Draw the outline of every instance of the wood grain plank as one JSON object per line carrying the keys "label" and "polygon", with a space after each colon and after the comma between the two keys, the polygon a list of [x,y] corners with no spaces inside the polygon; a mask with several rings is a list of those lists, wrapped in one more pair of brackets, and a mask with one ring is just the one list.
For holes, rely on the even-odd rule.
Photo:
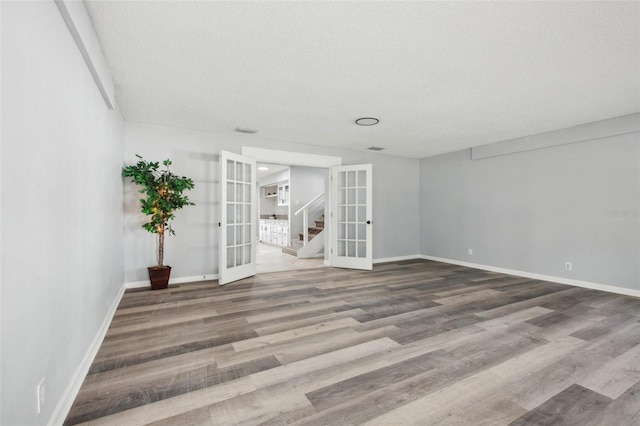
{"label": "wood grain plank", "polygon": [[[326,371],[336,366],[353,363],[357,365],[350,366],[350,370],[357,366],[366,365],[369,361],[362,360],[382,352],[387,353],[401,346],[389,338],[380,338],[324,354],[300,360],[269,370],[252,375],[251,380],[256,388],[263,388],[287,382],[294,382],[296,387],[300,387],[300,382],[296,379],[319,372],[318,377],[314,377],[314,386],[322,386],[320,379],[325,380],[333,375]],[[304,393],[311,392],[308,387]]]}
{"label": "wood grain plank", "polygon": [[637,425],[640,424],[640,382],[637,382],[604,408],[601,412],[595,414],[592,418],[585,421],[585,426]]}
{"label": "wood grain plank", "polygon": [[569,425],[582,426],[595,417],[598,417],[603,410],[611,403],[611,399],[578,385],[574,384],[545,402],[535,409],[510,423],[511,426],[540,425]]}
{"label": "wood grain plank", "polygon": [[312,335],[328,331],[353,327],[361,324],[351,317],[347,317],[331,321],[322,322],[307,326],[270,334],[262,334],[257,337],[243,340],[232,343],[233,348],[236,352],[268,346],[277,343],[284,342],[298,338]]}
{"label": "wood grain plank", "polygon": [[345,400],[365,395],[373,390],[379,389],[433,369],[444,359],[450,359],[451,355],[442,349],[421,355],[381,368],[341,381],[306,394],[307,397],[318,411],[337,405]]}
{"label": "wood grain plank", "polygon": [[488,373],[480,373],[456,382],[400,406],[372,419],[368,420],[365,424],[370,426],[377,425],[403,424],[410,425],[430,425],[439,423],[455,415],[454,422],[458,424],[462,424],[459,416],[462,408],[479,402],[498,391],[503,383],[501,379]]}
{"label": "wood grain plank", "polygon": [[281,365],[273,355],[247,363],[237,364],[231,367],[217,369],[214,364],[192,369],[185,373],[173,374],[155,378],[144,383],[130,383],[116,387],[112,387],[107,391],[93,392],[87,391],[90,404],[75,404],[72,409],[67,419],[68,424],[79,423],[97,417],[107,416],[115,413],[205,388],[213,386],[258,372],[274,368]]}
{"label": "wood grain plank", "polygon": [[627,351],[617,357],[606,363],[586,377],[578,379],[576,383],[595,391],[610,398],[615,399],[625,392],[630,388],[640,381],[640,345],[636,345]]}
{"label": "wood grain plank", "polygon": [[505,388],[509,393],[509,399],[526,409],[532,410],[547,400],[583,378],[587,377],[595,370],[606,364],[611,359],[601,355],[590,353],[584,350],[578,355],[574,352],[555,362],[551,361],[547,366],[524,378],[509,383]]}

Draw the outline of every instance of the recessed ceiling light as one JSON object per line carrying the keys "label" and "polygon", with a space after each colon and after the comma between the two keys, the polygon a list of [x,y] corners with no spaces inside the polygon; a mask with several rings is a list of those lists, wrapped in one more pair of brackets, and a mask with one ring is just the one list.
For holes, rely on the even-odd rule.
{"label": "recessed ceiling light", "polygon": [[366,149],[374,151],[380,151],[385,149],[386,148],[373,146]]}
{"label": "recessed ceiling light", "polygon": [[265,171],[269,170],[269,168],[264,166],[259,166],[261,167],[256,168],[261,171]]}
{"label": "recessed ceiling light", "polygon": [[362,117],[364,118],[360,118],[355,121],[356,124],[362,126],[370,126],[375,125],[379,123],[379,120],[375,118],[369,117]]}
{"label": "recessed ceiling light", "polygon": [[251,129],[245,128],[241,128],[237,127],[233,130],[236,132],[244,133],[249,134],[254,134],[258,132],[259,131]]}

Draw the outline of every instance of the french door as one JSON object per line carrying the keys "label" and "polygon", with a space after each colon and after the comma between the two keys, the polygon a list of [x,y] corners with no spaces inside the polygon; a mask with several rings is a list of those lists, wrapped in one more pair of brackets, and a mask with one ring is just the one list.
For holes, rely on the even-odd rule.
{"label": "french door", "polygon": [[255,232],[256,216],[255,212],[256,198],[255,160],[225,151],[221,151],[220,161],[221,177],[221,201],[219,278],[219,284],[221,285],[251,276],[256,275],[256,245],[254,236]]}
{"label": "french door", "polygon": [[365,165],[356,165],[333,167],[331,173],[332,214],[331,219],[331,265],[335,267],[372,270],[372,164]]}

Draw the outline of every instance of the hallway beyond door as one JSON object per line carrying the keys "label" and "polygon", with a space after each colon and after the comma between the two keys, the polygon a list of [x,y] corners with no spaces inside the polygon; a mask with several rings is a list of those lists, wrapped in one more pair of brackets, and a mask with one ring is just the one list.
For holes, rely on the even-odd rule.
{"label": "hallway beyond door", "polygon": [[324,258],[300,259],[287,254],[283,253],[281,247],[271,245],[263,243],[257,243],[256,258],[256,273],[261,273],[302,269],[307,269],[316,268],[324,266]]}

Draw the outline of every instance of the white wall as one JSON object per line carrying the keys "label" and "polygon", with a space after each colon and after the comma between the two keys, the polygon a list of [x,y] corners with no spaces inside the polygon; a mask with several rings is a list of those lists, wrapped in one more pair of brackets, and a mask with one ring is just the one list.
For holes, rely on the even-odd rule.
{"label": "white wall", "polygon": [[[598,122],[598,134],[613,135],[593,140],[487,158],[472,161],[469,149],[421,160],[421,250],[424,255],[537,274],[640,291],[640,215],[640,132],[621,134],[616,120]],[[582,131],[580,127],[527,138],[536,144],[540,138],[565,138],[569,141]],[[564,262],[573,262],[573,271],[564,270]],[[473,256],[468,255],[467,248],[473,248]]]}
{"label": "white wall", "polygon": [[260,209],[259,214],[262,216],[266,215],[270,216],[274,214],[279,218],[282,216],[283,219],[287,219],[289,215],[289,205],[279,206],[277,203],[278,197],[265,197],[261,195],[260,197],[259,204]]}
{"label": "white wall", "polygon": [[[218,212],[219,203],[218,153],[222,150],[240,153],[243,145],[278,150],[322,155],[341,156],[344,164],[373,163],[374,259],[419,254],[419,237],[415,230],[419,228],[419,190],[418,186],[419,160],[388,156],[380,154],[309,146],[261,139],[256,135],[246,135],[230,132],[221,134],[134,123],[125,123],[125,163],[134,162],[136,153],[150,160],[173,159],[175,172],[194,178],[197,187],[188,195],[197,205],[178,212],[175,224],[176,235],[167,239],[166,262],[172,266],[172,276],[174,280],[184,277],[201,277],[218,274]],[[124,242],[125,282],[132,284],[148,281],[146,268],[154,263],[155,240],[152,235],[146,232],[140,227],[144,219],[139,212],[137,188],[131,184],[125,184],[125,209]]]}
{"label": "white wall", "polygon": [[[45,424],[58,414],[80,365],[118,297],[123,282],[122,247],[122,181],[120,176],[123,145],[123,124],[119,111],[108,109],[54,2],[2,2],[2,197],[1,356],[2,416],[0,423],[4,425],[24,425]],[[45,377],[46,399],[40,415],[36,415],[36,385]]]}

